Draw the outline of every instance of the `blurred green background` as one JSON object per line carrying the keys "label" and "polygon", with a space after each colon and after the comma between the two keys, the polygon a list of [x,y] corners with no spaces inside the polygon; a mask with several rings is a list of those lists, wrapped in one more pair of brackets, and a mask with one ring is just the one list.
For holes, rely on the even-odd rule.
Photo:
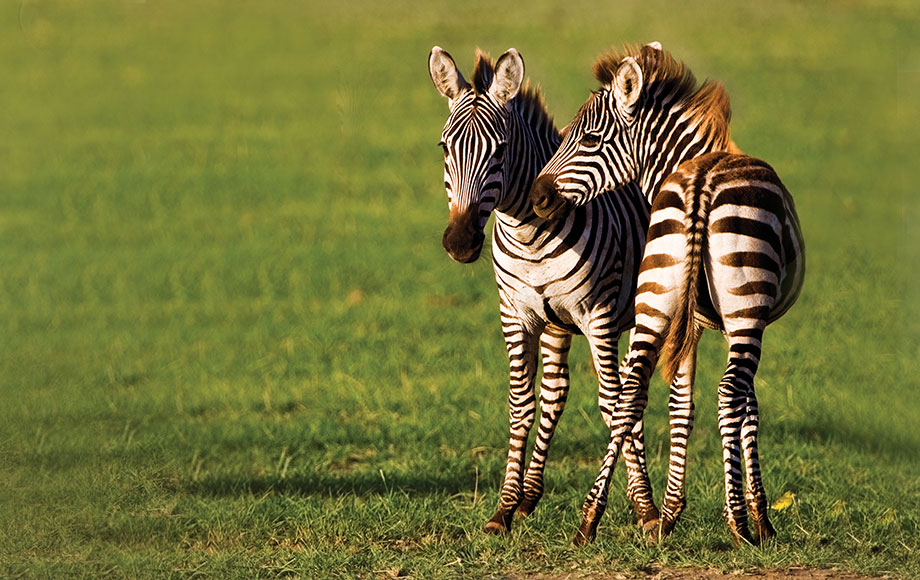
{"label": "blurred green background", "polygon": [[[537,2],[529,3],[230,2],[21,0],[0,3],[0,546],[0,575],[11,577],[465,577],[708,566],[730,569],[806,565],[920,576],[920,406],[918,402],[920,206],[912,178],[920,143],[920,10],[915,2]],[[719,336],[707,333],[701,351],[687,509],[671,542],[648,548],[632,525],[619,472],[597,544],[578,551],[568,545],[606,440],[584,341],[574,347],[572,395],[551,455],[544,504],[508,538],[485,537],[479,530],[496,503],[506,447],[506,362],[489,259],[465,267],[451,262],[439,243],[447,219],[438,139],[448,108],[427,79],[427,54],[435,43],[450,51],[468,77],[477,45],[497,56],[511,45],[519,50],[561,127],[596,87],[590,65],[610,45],[655,40],[691,66],[698,78],[721,79],[733,99],[733,137],[746,152],[772,163],[796,199],[809,253],[805,291],[792,311],[768,330],[758,381],[765,479],[771,499],[794,493],[793,504],[772,514],[781,538],[768,548],[731,550],[720,515],[722,494],[714,392],[726,356]],[[662,491],[667,450],[665,386],[655,381],[649,413],[649,451],[655,490]]]}

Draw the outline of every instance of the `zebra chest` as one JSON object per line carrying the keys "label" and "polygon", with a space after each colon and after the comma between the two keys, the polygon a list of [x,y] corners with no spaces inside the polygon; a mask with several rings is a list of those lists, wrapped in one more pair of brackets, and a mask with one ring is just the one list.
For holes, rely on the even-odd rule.
{"label": "zebra chest", "polygon": [[592,296],[593,285],[590,279],[590,272],[580,267],[577,260],[552,260],[532,261],[494,257],[496,280],[504,301],[524,319],[551,323],[577,332],[595,305]]}

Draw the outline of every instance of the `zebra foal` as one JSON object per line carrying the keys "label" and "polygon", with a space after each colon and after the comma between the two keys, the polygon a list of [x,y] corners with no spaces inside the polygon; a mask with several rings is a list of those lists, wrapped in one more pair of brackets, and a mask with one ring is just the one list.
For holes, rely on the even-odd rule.
{"label": "zebra foal", "polygon": [[[563,411],[569,387],[568,353],[573,334],[584,334],[589,342],[599,384],[599,405],[606,424],[610,427],[619,384],[617,344],[621,332],[633,325],[633,301],[637,273],[648,223],[648,208],[637,186],[628,184],[619,195],[601,198],[558,220],[546,221],[535,213],[527,195],[534,177],[562,141],[537,90],[522,85],[525,67],[519,52],[511,48],[494,63],[484,53],[477,53],[472,85],[463,78],[450,55],[437,46],[429,54],[429,75],[440,94],[448,99],[450,112],[441,135],[450,220],[443,236],[443,247],[456,262],[475,262],[482,250],[486,222],[493,212],[492,258],[498,290],[502,328],[508,352],[510,371],[509,406],[510,444],[498,508],[485,527],[486,532],[501,533],[510,530],[515,511],[529,515],[543,494],[543,471],[554,430]],[[627,491],[642,526],[658,520],[646,471],[642,426],[638,420],[624,437],[624,455],[629,469]],[[524,472],[526,447],[536,410],[535,389],[538,353],[542,353],[542,380],[540,390],[540,421],[529,466]]]}
{"label": "zebra foal", "polygon": [[[704,327],[722,330],[728,343],[728,364],[718,389],[719,427],[722,440],[725,494],[725,516],[734,540],[754,542],[747,526],[748,508],[753,519],[754,536],[759,542],[776,535],[767,515],[766,495],[761,478],[757,444],[759,417],[753,379],[760,361],[764,328],[787,311],[799,296],[804,274],[804,246],[793,200],[772,168],[762,161],[742,154],[729,137],[730,106],[722,85],[708,81],[699,88],[690,70],[656,44],[602,56],[595,65],[595,73],[602,86],[578,112],[562,144],[534,183],[531,194],[537,213],[545,218],[563,214],[626,182],[638,182],[651,203],[651,219],[636,295],[636,327],[626,359],[622,390],[615,408],[612,437],[598,478],[585,503],[579,537],[589,539],[594,535],[602,502],[623,439],[645,410],[649,381],[662,350],[669,354],[664,374],[670,385],[671,447],[668,480],[656,539],[670,533],[684,505],[685,446],[694,422],[692,394],[698,340]],[[742,463],[746,474],[746,488],[742,486]]]}

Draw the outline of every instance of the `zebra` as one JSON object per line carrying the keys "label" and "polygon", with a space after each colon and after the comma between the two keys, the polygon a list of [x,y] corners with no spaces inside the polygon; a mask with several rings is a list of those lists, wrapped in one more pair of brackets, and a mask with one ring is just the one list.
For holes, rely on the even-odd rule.
{"label": "zebra", "polygon": [[[668,354],[663,374],[670,385],[670,454],[668,479],[658,527],[650,534],[653,541],[669,534],[685,505],[684,484],[687,440],[692,428],[694,408],[692,398],[697,343],[704,327],[723,331],[728,344],[728,366],[718,387],[719,427],[723,448],[725,518],[735,543],[763,541],[776,535],[768,517],[757,446],[759,416],[753,381],[760,360],[764,327],[789,310],[801,291],[804,273],[804,244],[793,200],[773,169],[763,161],[744,155],[729,137],[730,105],[724,86],[710,80],[698,87],[690,70],[655,43],[639,48],[629,47],[600,56],[593,69],[601,87],[577,113],[562,144],[535,181],[530,195],[539,216],[550,218],[582,205],[624,183],[638,181],[651,205],[651,221],[638,281],[635,328],[626,360],[622,390],[613,415],[615,425],[601,471],[584,505],[580,536],[593,538],[621,441],[645,410],[648,384],[661,352]],[[754,538],[748,530],[748,507],[753,520]],[[746,475],[746,489],[742,491],[742,461]]]}
{"label": "zebra", "polygon": [[[429,74],[438,92],[448,99],[450,112],[441,135],[450,218],[441,243],[452,259],[465,264],[476,260],[482,250],[486,222],[493,212],[492,256],[499,297],[500,317],[510,365],[509,411],[510,441],[498,508],[483,529],[489,533],[509,532],[514,513],[531,514],[544,491],[543,473],[554,430],[563,411],[569,388],[568,354],[573,334],[584,334],[588,339],[599,384],[598,402],[606,424],[610,428],[618,383],[618,340],[621,332],[633,326],[633,296],[649,215],[644,198],[635,183],[625,186],[621,195],[605,197],[577,209],[561,220],[547,221],[536,215],[527,196],[533,179],[562,140],[548,113],[538,88],[523,85],[524,62],[516,49],[508,49],[494,64],[489,56],[477,50],[472,86],[463,77],[449,54],[436,45],[429,54]],[[642,526],[658,521],[646,468],[642,422],[638,420],[625,438],[624,453],[628,468],[627,494]],[[542,353],[542,380],[540,390],[540,419],[531,459],[524,474],[526,446],[535,417],[535,387],[538,353]]]}

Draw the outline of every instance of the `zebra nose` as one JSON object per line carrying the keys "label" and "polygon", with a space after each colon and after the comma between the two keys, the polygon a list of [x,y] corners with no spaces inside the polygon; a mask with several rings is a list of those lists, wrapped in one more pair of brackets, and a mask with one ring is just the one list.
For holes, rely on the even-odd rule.
{"label": "zebra nose", "polygon": [[478,209],[459,217],[455,220],[451,220],[443,235],[442,242],[443,246],[452,259],[461,263],[470,263],[478,259],[484,243],[484,233],[477,227],[473,220],[478,214]]}
{"label": "zebra nose", "polygon": [[552,174],[548,174],[538,177],[534,182],[530,191],[530,198],[535,211],[540,218],[552,218],[565,204],[565,200],[557,195],[555,182],[556,176]]}

